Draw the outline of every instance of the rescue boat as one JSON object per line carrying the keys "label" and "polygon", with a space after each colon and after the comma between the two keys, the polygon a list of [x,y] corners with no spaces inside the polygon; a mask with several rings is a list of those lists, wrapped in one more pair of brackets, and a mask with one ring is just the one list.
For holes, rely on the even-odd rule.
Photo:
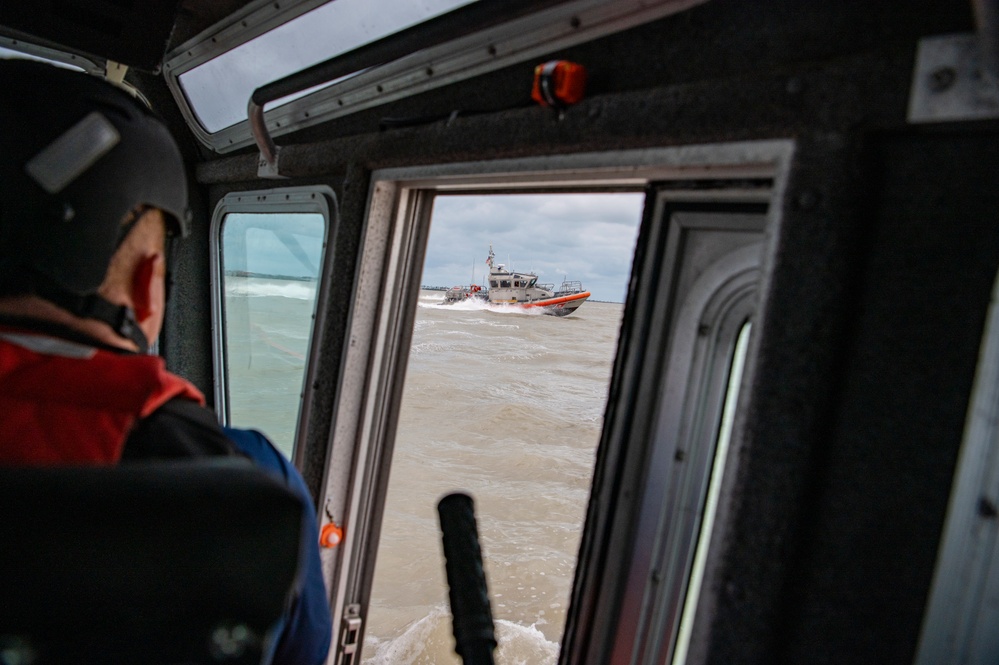
{"label": "rescue boat", "polygon": [[524,309],[540,309],[546,314],[557,316],[567,316],[580,307],[591,294],[584,290],[580,281],[564,280],[557,290],[553,284],[538,284],[538,275],[508,270],[504,264],[497,264],[491,244],[489,254],[486,262],[490,269],[488,289],[474,284],[467,286],[455,286],[446,291],[442,304],[453,304],[471,299],[485,301],[491,304],[509,306]]}

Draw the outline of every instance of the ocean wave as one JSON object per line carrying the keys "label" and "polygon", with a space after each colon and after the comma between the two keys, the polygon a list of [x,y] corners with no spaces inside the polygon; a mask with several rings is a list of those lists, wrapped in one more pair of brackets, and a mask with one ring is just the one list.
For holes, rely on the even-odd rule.
{"label": "ocean wave", "polygon": [[226,295],[232,297],[280,297],[301,300],[314,300],[316,293],[315,283],[288,281],[277,282],[271,281],[250,282],[233,280],[228,282],[226,286]]}
{"label": "ocean wave", "polygon": [[442,299],[430,299],[422,296],[418,302],[418,307],[425,308],[432,308],[449,309],[457,311],[486,311],[504,315],[513,314],[523,316],[535,316],[544,315],[544,311],[538,307],[526,309],[517,305],[509,304],[496,304],[475,298],[449,304],[442,303]]}
{"label": "ocean wave", "polygon": [[452,351],[455,345],[429,342],[425,343],[420,343],[412,345],[410,353],[414,355],[439,353],[446,353]]}
{"label": "ocean wave", "polygon": [[[459,662],[454,654],[450,612],[446,606],[437,606],[430,609],[427,615],[408,626],[403,634],[393,639],[366,638],[364,665],[413,665],[421,663]],[[496,620],[495,624],[498,647],[495,653],[496,665],[555,665],[559,652],[559,644],[548,640],[535,624],[525,626],[506,620]]]}

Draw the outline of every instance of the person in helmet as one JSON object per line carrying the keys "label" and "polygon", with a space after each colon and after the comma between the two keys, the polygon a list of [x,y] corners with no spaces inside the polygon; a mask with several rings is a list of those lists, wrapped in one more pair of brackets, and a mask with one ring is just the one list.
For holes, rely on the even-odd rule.
{"label": "person in helmet", "polygon": [[160,333],[165,310],[168,241],[188,235],[187,181],[181,154],[168,131],[158,118],[124,91],[98,78],[36,62],[0,59],[0,127],[0,183],[0,387],[0,465],[113,464],[142,460],[214,455],[243,455],[277,474],[305,499],[308,528],[303,536],[307,559],[303,588],[285,618],[283,632],[276,645],[273,663],[321,663],[326,659],[333,630],[319,562],[317,520],[307,488],[295,468],[258,432],[221,428],[196,387],[166,370],[162,359],[148,353]]}

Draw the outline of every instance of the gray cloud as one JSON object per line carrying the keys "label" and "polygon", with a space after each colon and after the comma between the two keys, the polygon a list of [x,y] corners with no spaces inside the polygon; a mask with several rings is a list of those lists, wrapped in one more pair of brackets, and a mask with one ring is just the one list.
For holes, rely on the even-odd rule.
{"label": "gray cloud", "polygon": [[430,235],[421,284],[432,286],[451,286],[470,282],[482,283],[488,271],[485,262],[491,242],[498,261],[516,270],[536,272],[543,282],[560,283],[563,279],[578,280],[599,300],[624,301],[644,198],[641,193],[587,193],[582,194],[440,195],[435,202]]}
{"label": "gray cloud", "polygon": [[[396,2],[387,8],[384,3],[367,0],[338,0],[318,7],[258,37],[229,50],[181,75],[180,82],[192,107],[205,129],[212,133],[245,120],[248,100],[255,89],[285,76],[393,33],[470,2],[472,0],[423,0],[419,2]],[[269,105],[269,110],[308,93],[304,92],[284,98]]]}
{"label": "gray cloud", "polygon": [[306,276],[317,277],[320,263],[325,222],[320,214],[314,213],[290,213],[266,214],[232,213],[226,217],[222,230],[225,269],[231,270],[246,270],[256,273],[299,277]]}

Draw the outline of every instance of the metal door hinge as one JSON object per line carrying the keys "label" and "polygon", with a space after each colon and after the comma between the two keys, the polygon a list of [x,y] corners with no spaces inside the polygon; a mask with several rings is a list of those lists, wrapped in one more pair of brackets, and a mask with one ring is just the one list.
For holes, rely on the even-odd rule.
{"label": "metal door hinge", "polygon": [[986,119],[999,117],[999,87],[991,75],[984,69],[980,43],[973,33],[944,35],[922,38],[919,43],[910,95],[908,117],[909,122],[919,123]]}
{"label": "metal door hinge", "polygon": [[340,630],[340,634],[338,643],[336,665],[358,665],[360,661],[360,638],[363,621],[360,615],[360,604],[351,604],[345,607]]}

